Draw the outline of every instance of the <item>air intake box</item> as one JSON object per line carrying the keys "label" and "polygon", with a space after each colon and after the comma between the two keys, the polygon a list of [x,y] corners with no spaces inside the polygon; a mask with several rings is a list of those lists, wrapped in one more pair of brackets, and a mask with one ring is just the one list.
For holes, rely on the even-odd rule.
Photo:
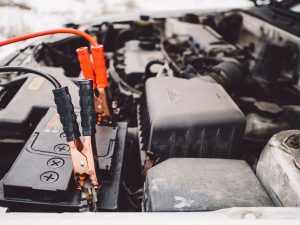
{"label": "air intake box", "polygon": [[233,207],[269,207],[274,205],[246,162],[242,160],[220,159],[173,158],[165,161],[155,166],[148,171],[145,186],[143,202],[145,211],[155,212],[170,211],[209,211]]}
{"label": "air intake box", "polygon": [[142,150],[153,152],[156,158],[163,160],[172,157],[185,157],[226,158],[238,158],[241,154],[241,150],[239,147],[243,137],[245,126],[245,117],[233,101],[221,86],[217,84],[206,82],[196,78],[191,80],[176,78],[167,77],[163,78],[151,78],[146,81],[146,96],[145,103],[140,106],[139,113],[140,139]]}

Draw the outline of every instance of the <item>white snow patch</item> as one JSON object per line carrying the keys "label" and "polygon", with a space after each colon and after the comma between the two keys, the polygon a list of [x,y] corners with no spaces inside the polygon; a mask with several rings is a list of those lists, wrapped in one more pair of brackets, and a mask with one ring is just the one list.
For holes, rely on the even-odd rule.
{"label": "white snow patch", "polygon": [[[14,6],[4,6],[0,7],[0,13],[1,17],[0,24],[0,40],[2,40],[32,32],[40,31],[46,29],[58,28],[67,23],[84,23],[98,18],[102,15],[136,12],[140,12],[163,11],[199,9],[199,10],[210,9],[218,9],[248,7],[253,4],[247,0],[233,0],[229,1],[213,0],[143,0],[0,0],[1,2],[20,3],[29,7],[31,9],[24,9]],[[16,48],[18,44],[0,48],[0,59]]]}

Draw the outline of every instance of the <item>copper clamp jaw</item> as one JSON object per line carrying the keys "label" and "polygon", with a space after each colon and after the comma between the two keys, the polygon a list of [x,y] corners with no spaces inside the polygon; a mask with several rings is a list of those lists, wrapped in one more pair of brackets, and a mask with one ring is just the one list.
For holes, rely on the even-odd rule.
{"label": "copper clamp jaw", "polygon": [[77,182],[79,186],[78,187],[79,189],[83,187],[86,180],[88,177],[95,189],[99,188],[99,183],[97,177],[93,152],[92,145],[92,140],[91,136],[85,136],[84,138],[84,142],[82,143],[80,138],[76,139],[72,141],[68,142],[70,149],[73,166],[74,173],[74,177]]}
{"label": "copper clamp jaw", "polygon": [[110,105],[108,93],[107,88],[103,88],[97,87],[95,90],[94,100],[95,108],[96,113],[98,113],[98,120],[97,122],[101,124],[107,124],[112,123],[113,120],[109,105]]}

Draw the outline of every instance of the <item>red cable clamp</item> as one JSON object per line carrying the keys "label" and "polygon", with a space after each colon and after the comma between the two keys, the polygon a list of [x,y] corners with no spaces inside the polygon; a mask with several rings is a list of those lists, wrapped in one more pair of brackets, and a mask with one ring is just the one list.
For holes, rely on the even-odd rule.
{"label": "red cable clamp", "polygon": [[92,56],[93,60],[94,70],[95,71],[97,87],[100,88],[106,88],[108,85],[108,81],[107,77],[105,61],[104,54],[104,49],[103,45],[99,45],[97,46],[93,46],[91,47],[92,51]]}
{"label": "red cable clamp", "polygon": [[85,79],[88,80],[90,79],[93,80],[93,89],[97,88],[96,87],[96,84],[94,72],[92,64],[90,57],[90,55],[87,47],[79,47],[81,48],[77,48],[76,53],[77,51],[77,54],[81,69]]}

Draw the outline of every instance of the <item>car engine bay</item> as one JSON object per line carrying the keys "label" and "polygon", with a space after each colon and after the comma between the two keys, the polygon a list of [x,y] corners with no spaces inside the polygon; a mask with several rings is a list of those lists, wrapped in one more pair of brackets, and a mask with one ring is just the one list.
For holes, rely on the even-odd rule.
{"label": "car engine bay", "polygon": [[[90,47],[86,38],[67,34],[53,35],[39,39],[1,61],[0,74],[0,196],[0,206],[8,208],[8,212],[201,212],[238,207],[299,207],[300,203],[300,54],[300,36],[262,20],[250,10],[232,10],[197,14],[189,13],[176,16],[159,17],[142,15],[137,20],[117,21],[105,21],[101,23],[84,25],[68,24],[66,28],[84,31],[101,45]],[[37,71],[21,71],[21,67],[35,68],[45,73],[44,77],[34,76]],[[58,86],[53,91],[50,81]],[[9,72],[9,68],[20,68]]]}

